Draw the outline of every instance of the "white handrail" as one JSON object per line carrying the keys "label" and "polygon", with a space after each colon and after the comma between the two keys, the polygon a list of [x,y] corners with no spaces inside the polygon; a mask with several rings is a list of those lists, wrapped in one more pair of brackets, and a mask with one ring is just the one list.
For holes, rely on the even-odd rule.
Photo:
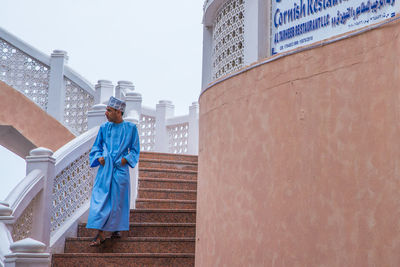
{"label": "white handrail", "polygon": [[[53,206],[51,213],[51,226],[50,247],[52,251],[61,251],[64,242],[65,235],[69,233],[71,229],[76,228],[81,219],[89,209],[91,188],[94,180],[94,171],[90,168],[88,155],[90,150],[97,135],[99,127],[94,127],[65,145],[55,152],[53,156],[56,160],[55,167],[53,185],[53,194],[52,198]],[[63,201],[68,203],[57,202],[60,196],[63,196]],[[63,211],[59,212],[60,206]]]}
{"label": "white handrail", "polygon": [[[4,202],[8,204],[12,210],[13,223],[15,224],[18,220],[24,213],[27,207],[31,204],[33,199],[41,192],[44,186],[44,175],[41,170],[35,169],[28,174],[24,179],[20,181],[16,187],[11,191],[7,197]],[[2,240],[0,243],[0,266],[4,266],[4,256],[10,252],[9,247],[13,241],[12,234],[6,224],[0,221],[0,240]],[[32,228],[32,225],[27,225],[26,227]],[[5,223],[9,224],[10,220]],[[18,228],[17,224],[14,228]]]}
{"label": "white handrail", "polygon": [[89,94],[93,96],[95,95],[95,92],[94,85],[87,80],[82,76],[75,71],[70,68],[69,66],[65,66],[64,71],[64,73],[65,77],[66,77],[75,83],[81,88],[83,89]]}
{"label": "white handrail", "polygon": [[25,178],[21,180],[18,184],[9,194],[4,201],[9,204],[11,209],[13,210],[13,215],[17,220],[19,217],[32,200],[39,192],[39,191],[43,189],[44,183],[44,173],[40,170],[37,169],[30,172]]}
{"label": "white handrail", "polygon": [[43,64],[48,66],[49,68],[51,57],[47,55],[32,46],[15,36],[10,33],[4,29],[0,27],[0,37],[4,40],[10,44],[14,46],[23,52],[39,61]]}
{"label": "white handrail", "polygon": [[166,125],[169,126],[175,125],[179,124],[188,123],[190,118],[189,119],[189,115],[185,115],[181,116],[178,116],[170,118],[167,119]]}
{"label": "white handrail", "polygon": [[99,126],[92,128],[86,132],[82,134],[63,146],[54,153],[53,156],[56,160],[55,169],[55,173],[58,174],[69,165],[72,161],[76,159],[77,155],[81,155],[90,149],[93,144],[95,138],[99,129]]}
{"label": "white handrail", "polygon": [[143,115],[155,117],[156,115],[156,110],[153,108],[142,106],[142,113]]}

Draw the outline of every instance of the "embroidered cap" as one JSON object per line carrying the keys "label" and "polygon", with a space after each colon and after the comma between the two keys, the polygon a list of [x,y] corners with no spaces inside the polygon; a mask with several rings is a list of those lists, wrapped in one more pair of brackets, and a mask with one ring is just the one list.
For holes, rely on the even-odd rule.
{"label": "embroidered cap", "polygon": [[119,111],[123,112],[125,111],[126,103],[123,101],[112,96],[111,96],[107,105],[108,106],[117,110],[121,110]]}

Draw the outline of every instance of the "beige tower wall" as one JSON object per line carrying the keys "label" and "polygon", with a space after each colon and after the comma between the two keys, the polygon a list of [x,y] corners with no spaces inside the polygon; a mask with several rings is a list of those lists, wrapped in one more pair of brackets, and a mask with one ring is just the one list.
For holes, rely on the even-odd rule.
{"label": "beige tower wall", "polygon": [[324,46],[285,57],[257,67],[215,85],[200,96],[199,166],[197,210],[196,267],[222,266],[400,266],[400,39],[400,24],[395,22],[374,30]]}
{"label": "beige tower wall", "polygon": [[55,151],[75,137],[71,132],[55,119],[50,116],[33,102],[21,93],[4,83],[0,81],[0,99],[1,103],[0,122],[0,144],[22,157],[28,155],[30,149],[37,147],[45,147]]}

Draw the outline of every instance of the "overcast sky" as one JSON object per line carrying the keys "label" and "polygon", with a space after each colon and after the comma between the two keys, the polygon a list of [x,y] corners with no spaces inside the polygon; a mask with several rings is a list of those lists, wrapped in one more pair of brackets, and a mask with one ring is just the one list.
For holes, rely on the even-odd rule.
{"label": "overcast sky", "polygon": [[[115,84],[120,80],[132,81],[137,91],[142,94],[143,106],[154,107],[159,100],[171,100],[175,106],[175,115],[183,115],[188,113],[188,108],[193,101],[198,101],[201,83],[202,22],[202,12],[203,0],[155,0],[149,1],[136,0],[0,0],[0,26],[49,56],[54,49],[67,50],[69,58],[68,65],[93,84],[102,79],[110,80]],[[25,167],[22,160],[0,147],[0,180],[14,183],[25,174]],[[0,200],[5,197],[4,191],[10,191],[3,186],[0,190]],[[18,169],[17,173],[8,169]]]}

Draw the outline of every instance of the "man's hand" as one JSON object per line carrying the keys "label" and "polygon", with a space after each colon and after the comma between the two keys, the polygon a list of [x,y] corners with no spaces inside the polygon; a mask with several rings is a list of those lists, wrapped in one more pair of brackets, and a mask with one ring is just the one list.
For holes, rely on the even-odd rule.
{"label": "man's hand", "polygon": [[105,165],[105,161],[104,157],[100,157],[98,160],[101,165],[104,166]]}
{"label": "man's hand", "polygon": [[127,162],[128,161],[124,158],[122,158],[121,161],[121,166],[124,166]]}

